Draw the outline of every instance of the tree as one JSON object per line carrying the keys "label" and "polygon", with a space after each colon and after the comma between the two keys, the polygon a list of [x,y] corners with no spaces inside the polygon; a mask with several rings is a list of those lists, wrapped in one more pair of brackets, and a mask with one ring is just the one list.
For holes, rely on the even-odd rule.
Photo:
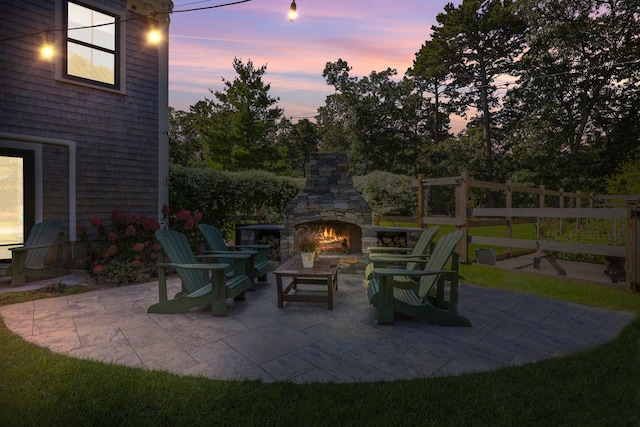
{"label": "tree", "polygon": [[328,84],[335,87],[337,93],[327,96],[324,107],[319,108],[318,122],[323,141],[322,148],[326,150],[333,149],[349,152],[353,173],[366,174],[374,170],[382,170],[395,173],[404,173],[416,163],[414,134],[418,127],[409,125],[416,116],[416,108],[423,105],[416,102],[410,95],[414,87],[412,80],[395,81],[396,70],[389,68],[381,72],[372,71],[369,75],[361,78],[349,76],[351,68],[346,61],[340,59],[334,63],[327,63],[323,74]]}
{"label": "tree", "polygon": [[278,99],[269,95],[270,85],[265,83],[262,78],[266,72],[266,65],[256,69],[250,59],[245,65],[240,59],[234,58],[233,67],[238,75],[232,82],[223,78],[224,90],[218,91],[210,90],[216,100],[206,99],[191,107],[191,112],[199,117],[196,122],[198,132],[208,147],[208,161],[210,166],[221,169],[237,171],[251,169],[262,169],[269,170],[271,166],[278,161],[278,151],[274,145],[277,128],[277,121],[283,117],[283,110],[277,106]]}
{"label": "tree", "polygon": [[[425,51],[415,59],[418,63],[437,64],[437,60],[433,58],[422,59],[422,55],[430,55],[430,50],[439,56],[450,80],[450,92],[460,112],[464,114],[473,106],[480,114],[483,127],[483,135],[485,151],[485,179],[490,181],[494,179],[493,164],[494,142],[492,136],[492,109],[498,107],[497,87],[495,82],[498,76],[511,72],[515,61],[522,52],[525,25],[514,13],[512,0],[464,0],[457,9],[451,2],[445,6],[445,12],[437,15],[438,26],[433,26],[432,43],[426,45]],[[440,77],[446,72],[438,68],[433,74]]]}
{"label": "tree", "polygon": [[396,161],[404,165],[404,169],[396,173],[417,175],[419,173],[425,173],[431,176],[440,176],[443,171],[441,165],[443,154],[440,145],[449,135],[449,116],[441,111],[442,105],[436,95],[435,100],[424,94],[427,89],[425,79],[405,77],[398,85],[398,128],[405,150],[397,153]]}
{"label": "tree", "polygon": [[640,195],[640,159],[635,159],[622,162],[615,174],[607,179],[607,189],[609,194],[628,195]]}
{"label": "tree", "polygon": [[432,165],[432,168],[426,168],[421,171],[429,173],[433,176],[441,176],[444,172],[442,167],[443,155],[442,149],[439,145],[444,139],[449,137],[449,116],[452,111],[447,102],[452,98],[450,86],[446,85],[448,74],[447,57],[444,53],[446,48],[445,42],[441,39],[427,40],[416,55],[412,66],[407,71],[407,75],[413,78],[417,96],[426,100],[432,99],[433,102],[428,102],[421,115],[424,137],[430,134],[432,138],[427,138],[427,144],[432,141],[433,145],[425,149],[427,158],[421,165]]}
{"label": "tree", "polygon": [[440,142],[445,125],[449,122],[449,116],[450,110],[447,105],[442,106],[442,97],[452,98],[451,88],[446,83],[449,72],[449,67],[447,63],[447,46],[445,41],[441,39],[428,40],[424,43],[414,59],[413,66],[407,70],[407,75],[411,76],[417,80],[416,86],[421,94],[425,92],[429,93],[433,96],[434,124],[432,131],[434,144],[436,145]]}
{"label": "tree", "polygon": [[289,170],[300,173],[303,177],[307,177],[310,158],[310,154],[318,151],[320,144],[320,138],[318,132],[318,125],[307,119],[303,119],[294,124],[289,124],[288,131],[279,138],[286,151],[285,157],[287,161]]}
{"label": "tree", "polygon": [[637,0],[522,0],[517,12],[527,23],[530,28],[526,39],[528,48],[519,62],[519,84],[511,90],[507,106],[510,111],[515,153],[527,153],[529,158],[523,166],[539,172],[544,183],[571,189],[604,190],[604,176],[611,175],[620,162],[637,154],[640,140],[640,128],[638,112],[640,108],[640,69],[637,65],[640,61],[640,17]]}
{"label": "tree", "polygon": [[193,122],[195,118],[192,114],[169,107],[169,126],[168,130],[169,144],[169,163],[173,165],[188,167],[203,167],[205,164],[205,150],[197,133]]}

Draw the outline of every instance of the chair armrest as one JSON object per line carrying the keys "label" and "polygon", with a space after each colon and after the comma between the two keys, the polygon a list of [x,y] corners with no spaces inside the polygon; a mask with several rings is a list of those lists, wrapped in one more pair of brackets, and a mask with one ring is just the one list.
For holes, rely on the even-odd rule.
{"label": "chair armrest", "polygon": [[268,251],[272,246],[268,244],[246,244],[244,245],[233,245],[227,246],[233,250],[238,249],[244,252],[253,252],[255,255],[255,259],[256,263],[268,261]]}
{"label": "chair armrest", "polygon": [[458,272],[454,270],[433,270],[435,271],[419,270],[396,269],[390,268],[374,268],[373,273],[377,276],[413,276],[417,277],[433,275],[458,275]]}
{"label": "chair armrest", "polygon": [[367,248],[370,252],[374,253],[389,252],[410,252],[414,250],[414,248],[398,247],[369,247]]}
{"label": "chair armrest", "polygon": [[23,246],[13,248],[9,248],[10,251],[17,251],[15,252],[27,251],[33,249],[45,248],[60,244],[57,242],[53,242],[55,243],[41,245]]}
{"label": "chair armrest", "polygon": [[236,260],[239,262],[232,262],[233,274],[234,276],[243,275],[248,275],[253,278],[254,265],[253,256],[255,255],[247,251],[211,251],[204,255],[197,255],[196,259],[218,258],[220,260]]}
{"label": "chair armrest", "polygon": [[237,252],[233,251],[207,251],[202,255],[196,255],[196,259],[218,258],[233,259],[247,259],[254,255],[253,253],[246,251]]}
{"label": "chair armrest", "polygon": [[271,245],[267,244],[244,244],[242,245],[227,245],[228,248],[237,248],[262,249],[267,249],[271,247]]}
{"label": "chair armrest", "polygon": [[378,256],[370,257],[369,260],[370,263],[399,263],[397,262],[406,263],[411,262],[420,263],[424,263],[428,262],[429,258],[428,256],[422,257],[415,257],[417,256],[409,257],[397,257],[390,255],[386,256]]}
{"label": "chair armrest", "polygon": [[214,255],[233,254],[246,254],[255,255],[259,252],[258,251],[245,249],[247,250],[236,251],[232,250],[203,250],[202,253],[204,255],[209,255],[216,254]]}
{"label": "chair armrest", "polygon": [[418,254],[392,254],[376,253],[372,253],[369,258],[378,258],[378,257],[403,259],[414,258],[427,258],[431,256],[431,254],[430,253]]}
{"label": "chair armrest", "polygon": [[216,263],[206,263],[190,264],[168,263],[158,263],[157,266],[161,268],[179,268],[184,269],[207,270],[225,270],[228,266],[228,264]]}

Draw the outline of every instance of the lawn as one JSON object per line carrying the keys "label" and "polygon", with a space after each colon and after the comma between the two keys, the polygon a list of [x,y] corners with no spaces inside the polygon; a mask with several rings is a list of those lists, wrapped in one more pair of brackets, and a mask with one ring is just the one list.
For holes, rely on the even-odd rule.
{"label": "lawn", "polygon": [[[326,384],[261,383],[254,381],[218,381],[76,359],[29,344],[0,323],[0,425],[94,426],[161,425],[297,426],[362,425],[469,425],[506,426],[523,425],[640,426],[640,320],[636,319],[611,342],[598,348],[569,356],[495,371],[453,377],[376,383]],[[462,265],[462,274],[466,282],[524,291],[586,304],[640,313],[640,296],[627,290],[603,285],[587,285],[566,279],[546,278],[475,265]],[[20,292],[0,295],[0,305],[51,296],[47,294]],[[64,292],[78,292],[77,287]]]}

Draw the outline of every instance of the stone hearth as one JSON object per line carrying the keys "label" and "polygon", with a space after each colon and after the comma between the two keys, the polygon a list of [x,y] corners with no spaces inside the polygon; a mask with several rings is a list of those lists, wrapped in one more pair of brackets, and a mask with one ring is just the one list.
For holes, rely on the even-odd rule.
{"label": "stone hearth", "polygon": [[288,259],[293,253],[293,235],[296,228],[304,224],[311,225],[317,225],[343,223],[359,227],[361,233],[353,233],[362,239],[358,242],[351,242],[352,248],[357,248],[357,252],[350,252],[346,254],[328,254],[322,256],[332,256],[340,258],[340,270],[355,274],[363,272],[368,260],[367,248],[377,244],[377,236],[373,229],[373,217],[371,208],[361,195],[353,186],[352,179],[349,174],[349,162],[345,153],[337,152],[328,153],[312,153],[310,159],[310,174],[305,186],[301,191],[286,207],[284,213],[284,228],[281,232],[280,250],[281,254],[281,261]]}

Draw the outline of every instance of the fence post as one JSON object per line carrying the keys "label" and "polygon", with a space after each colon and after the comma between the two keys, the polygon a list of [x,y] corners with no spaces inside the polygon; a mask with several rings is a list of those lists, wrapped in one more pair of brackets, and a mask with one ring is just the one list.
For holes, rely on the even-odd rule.
{"label": "fence post", "polygon": [[[577,190],[576,193],[576,208],[581,208],[582,206],[581,195],[580,190]],[[580,218],[578,217],[576,217],[575,226],[576,231],[578,231],[580,227]]]}
{"label": "fence post", "polygon": [[419,174],[417,178],[418,182],[418,204],[417,219],[417,223],[418,227],[423,228],[423,219],[427,214],[427,206],[426,202],[428,197],[425,190],[423,190],[423,186],[422,181],[424,177],[424,174]]}
{"label": "fence post", "polygon": [[636,291],[640,291],[640,287],[638,283],[638,270],[637,270],[640,254],[640,249],[638,246],[640,243],[640,227],[638,227],[638,222],[640,218],[638,216],[638,200],[627,201],[627,231],[626,246],[625,269],[625,278],[627,283],[630,288]]}
{"label": "fence post", "polygon": [[467,172],[462,172],[460,181],[455,188],[455,208],[456,228],[463,230],[463,236],[458,246],[458,252],[460,255],[460,261],[465,263],[469,262],[468,246],[468,218],[467,214],[468,194],[468,183],[469,181]]}
{"label": "fence post", "polygon": [[[564,209],[565,205],[565,200],[564,189],[560,187],[559,191],[560,195],[559,203],[559,207],[560,209]],[[563,233],[563,218],[559,218],[560,230],[560,235],[564,234]]]}
{"label": "fence post", "polygon": [[[512,195],[513,197],[512,188],[512,181],[508,179],[507,183],[506,196],[506,208],[511,210],[512,206]],[[506,237],[510,239],[512,236],[512,218],[513,217],[509,216],[505,218],[507,222],[506,233]],[[511,258],[511,249],[512,249],[509,245],[506,250],[507,257]]]}

